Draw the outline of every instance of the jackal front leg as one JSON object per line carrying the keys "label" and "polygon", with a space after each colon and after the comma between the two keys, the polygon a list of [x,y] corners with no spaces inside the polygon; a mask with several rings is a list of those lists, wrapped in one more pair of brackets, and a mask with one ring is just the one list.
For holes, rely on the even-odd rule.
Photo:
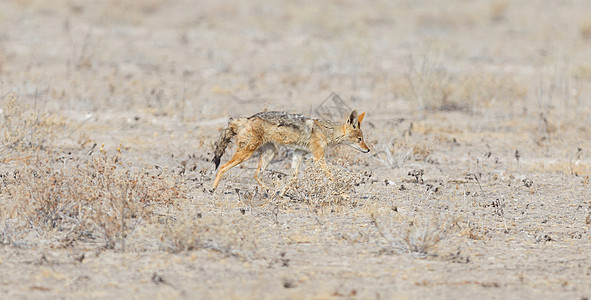
{"label": "jackal front leg", "polygon": [[295,150],[292,159],[291,172],[290,177],[287,182],[280,194],[282,196],[284,196],[298,176],[301,163],[305,154],[305,152],[300,150]]}
{"label": "jackal front leg", "polygon": [[334,181],[334,177],[332,173],[330,171],[329,167],[324,158],[317,161],[316,162],[318,165],[322,170],[330,181]]}
{"label": "jackal front leg", "polygon": [[314,161],[322,170],[330,181],[334,181],[334,177],[330,171],[328,166],[325,160],[325,155],[324,148],[319,148],[317,151],[313,152],[313,155]]}

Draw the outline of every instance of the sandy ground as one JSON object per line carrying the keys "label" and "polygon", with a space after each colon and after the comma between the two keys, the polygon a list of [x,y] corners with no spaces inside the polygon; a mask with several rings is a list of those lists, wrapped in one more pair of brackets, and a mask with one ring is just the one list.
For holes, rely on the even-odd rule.
{"label": "sandy ground", "polygon": [[[591,185],[591,2],[587,1],[277,1],[68,1],[17,0],[0,2],[0,87],[3,124],[16,117],[9,100],[13,96],[24,111],[50,118],[39,127],[31,147],[9,148],[9,135],[20,127],[3,125],[0,201],[0,299],[114,298],[263,299],[415,299],[419,298],[588,299],[591,295]],[[337,147],[327,155],[341,185],[322,180],[311,167],[301,174],[297,187],[285,198],[259,192],[252,176],[258,160],[252,159],[229,171],[215,194],[208,191],[216,171],[210,160],[214,141],[230,117],[251,115],[262,110],[282,110],[319,116],[322,108],[332,109],[332,119],[342,120],[337,108],[345,107],[367,112],[362,129],[373,152],[367,155],[345,147]],[[67,172],[93,172],[93,165],[84,163],[100,154],[123,161],[121,176],[139,176],[158,192],[147,215],[127,217],[127,224],[109,239],[108,226],[96,220],[94,230],[84,230],[63,219],[42,227],[33,216],[44,212],[15,209],[20,203],[37,201],[35,186],[46,190],[71,179]],[[288,152],[282,152],[264,179],[279,190],[289,166]],[[88,198],[101,187],[88,183],[88,192],[74,185],[69,192],[77,202]],[[46,182],[32,167],[43,165],[52,174]],[[325,100],[335,91],[345,103],[340,106]],[[104,219],[119,224],[115,215]]]}

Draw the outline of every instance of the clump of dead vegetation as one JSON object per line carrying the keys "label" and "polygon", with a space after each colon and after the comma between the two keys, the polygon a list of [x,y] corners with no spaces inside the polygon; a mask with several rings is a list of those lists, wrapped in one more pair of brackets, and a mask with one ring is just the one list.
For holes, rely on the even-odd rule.
{"label": "clump of dead vegetation", "polygon": [[69,246],[77,242],[99,243],[106,248],[124,248],[126,235],[139,224],[154,217],[158,210],[170,206],[187,197],[187,191],[175,181],[179,179],[171,172],[151,173],[122,162],[119,153],[110,156],[102,149],[98,153],[87,155],[60,154],[40,151],[10,172],[3,173],[3,185],[0,194],[4,200],[0,206],[1,220],[5,228],[1,239],[4,244],[17,244],[34,240],[40,241],[59,242],[61,246]]}
{"label": "clump of dead vegetation", "polygon": [[454,217],[435,215],[431,216],[405,215],[398,213],[397,208],[394,207],[390,209],[384,208],[376,210],[370,213],[370,218],[378,233],[385,243],[382,252],[387,253],[409,254],[423,258],[429,256],[436,256],[437,248],[438,243],[448,236],[454,222]]}
{"label": "clump of dead vegetation", "polygon": [[181,210],[175,211],[168,220],[164,222],[163,228],[159,230],[160,234],[160,250],[172,252],[189,251],[200,249],[205,249],[226,255],[245,258],[251,256],[258,247],[259,239],[262,234],[259,230],[260,226],[252,216],[239,211],[227,212],[223,213],[211,211],[205,211],[198,207],[191,206]]}
{"label": "clump of dead vegetation", "polygon": [[337,162],[337,164],[328,166],[333,178],[329,178],[323,169],[315,164],[308,164],[304,170],[303,175],[295,180],[292,186],[292,197],[297,200],[302,201],[308,205],[312,211],[321,214],[328,212],[340,211],[344,207],[349,207],[355,203],[351,199],[351,195],[356,187],[368,182],[372,175],[370,172],[353,172],[348,170]]}
{"label": "clump of dead vegetation", "polygon": [[409,68],[407,76],[406,98],[416,101],[420,109],[430,111],[462,111],[470,113],[477,113],[497,106],[511,105],[517,100],[523,100],[527,95],[527,90],[512,77],[501,74],[485,73],[480,72],[456,74],[445,64],[437,51],[430,50],[420,56],[412,56],[409,60]]}
{"label": "clump of dead vegetation", "polygon": [[1,99],[0,106],[0,161],[9,161],[15,153],[43,148],[50,144],[55,139],[57,132],[66,126],[65,119],[59,115],[44,113],[37,111],[29,105],[24,104],[17,94],[10,92]]}

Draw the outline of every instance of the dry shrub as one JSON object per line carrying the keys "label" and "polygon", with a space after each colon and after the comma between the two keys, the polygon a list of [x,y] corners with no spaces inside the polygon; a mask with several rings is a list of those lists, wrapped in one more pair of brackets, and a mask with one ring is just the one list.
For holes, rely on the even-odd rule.
{"label": "dry shrub", "polygon": [[187,191],[177,184],[178,177],[172,172],[165,172],[155,175],[122,163],[119,154],[110,156],[102,150],[100,153],[78,157],[40,152],[30,159],[25,161],[10,174],[5,174],[5,185],[0,192],[3,201],[0,202],[0,219],[9,230],[4,231],[3,244],[13,244],[30,238],[28,234],[32,231],[38,235],[33,237],[39,240],[57,240],[64,246],[70,246],[76,242],[100,243],[106,248],[114,248],[117,244],[121,249],[125,248],[125,236],[133,229],[155,213],[159,207],[174,205],[178,200],[186,198]]}
{"label": "dry shrub", "polygon": [[173,252],[188,251],[199,249],[206,249],[228,255],[243,257],[249,257],[257,248],[258,239],[263,233],[257,231],[261,226],[249,215],[245,215],[239,212],[231,213],[202,212],[195,209],[187,209],[189,210],[177,211],[174,216],[174,221],[169,222],[161,231],[160,239],[161,243],[161,250]]}
{"label": "dry shrub", "polygon": [[409,94],[407,96],[417,102],[422,110],[429,110],[442,109],[448,106],[451,81],[451,74],[448,72],[439,59],[433,57],[433,54],[428,53],[419,58],[413,56],[410,60],[409,69],[407,76],[409,86],[408,90]]}
{"label": "dry shrub", "polygon": [[434,58],[430,52],[420,58],[412,57],[407,77],[408,85],[406,97],[418,102],[420,109],[431,111],[443,110],[448,111],[462,111],[473,113],[492,108],[497,104],[501,104],[500,108],[506,108],[506,105],[512,105],[515,101],[524,99],[528,91],[511,76],[483,73],[452,74],[439,58]]}
{"label": "dry shrub", "polygon": [[446,237],[453,221],[452,217],[445,217],[437,215],[429,216],[418,216],[420,215],[405,216],[397,213],[393,216],[394,211],[388,210],[378,210],[370,214],[372,222],[376,227],[380,235],[387,243],[383,250],[387,253],[411,254],[420,257],[425,257],[429,255],[435,255],[436,247],[439,242]]}
{"label": "dry shrub", "polygon": [[518,100],[523,100],[527,94],[527,90],[514,79],[511,76],[481,73],[475,74],[465,74],[454,80],[452,89],[451,98],[460,107],[464,107],[470,112],[477,112],[493,108],[496,104],[500,104],[500,109],[506,109],[506,105],[513,105]]}
{"label": "dry shrub", "polygon": [[329,165],[327,166],[334,179],[330,179],[322,168],[316,164],[308,164],[304,170],[303,175],[296,179],[291,187],[294,199],[305,202],[315,213],[323,214],[325,212],[330,212],[339,211],[344,207],[355,204],[351,200],[351,194],[356,186],[366,183],[371,176],[370,172],[352,172],[343,167],[336,165]]}
{"label": "dry shrub", "polygon": [[10,93],[3,97],[0,108],[0,130],[0,161],[8,161],[8,155],[13,153],[42,148],[49,146],[56,136],[56,133],[65,127],[65,121],[62,117],[50,114],[36,112],[20,101],[18,95],[14,93]]}
{"label": "dry shrub", "polygon": [[490,15],[491,20],[497,22],[504,19],[506,16],[510,6],[510,1],[508,0],[494,0],[496,1],[491,1],[489,5]]}
{"label": "dry shrub", "polygon": [[580,24],[580,33],[582,38],[589,41],[590,39],[591,41],[591,19],[588,19],[586,20]]}

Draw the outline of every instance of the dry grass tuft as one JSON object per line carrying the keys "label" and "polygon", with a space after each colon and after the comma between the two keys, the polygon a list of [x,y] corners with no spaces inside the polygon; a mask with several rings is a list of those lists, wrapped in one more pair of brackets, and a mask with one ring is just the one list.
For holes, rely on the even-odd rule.
{"label": "dry grass tuft", "polygon": [[405,163],[412,160],[415,161],[427,161],[432,152],[432,146],[423,144],[419,144],[411,145],[405,141],[394,142],[392,138],[388,143],[380,143],[376,145],[374,153],[372,156],[375,160],[390,168],[398,168],[403,167]]}
{"label": "dry grass tuft", "polygon": [[387,243],[383,251],[387,253],[394,252],[401,254],[404,253],[424,257],[435,254],[437,244],[447,235],[451,223],[439,216],[433,216],[433,218],[412,216],[404,216],[397,213],[393,217],[390,212],[385,212],[377,211],[370,214],[373,225],[377,228],[379,234]]}
{"label": "dry grass tuft", "polygon": [[175,212],[174,216],[160,231],[161,250],[172,252],[189,251],[200,249],[205,249],[231,256],[241,257],[243,258],[252,256],[258,247],[258,239],[263,233],[257,232],[259,227],[251,216],[238,212],[221,214],[214,212],[201,212],[200,210],[188,208],[190,209]]}
{"label": "dry grass tuft", "polygon": [[0,129],[0,161],[9,161],[9,154],[43,148],[49,145],[55,138],[57,132],[64,129],[66,125],[64,118],[51,114],[35,112],[29,107],[23,104],[18,95],[14,93],[10,93],[2,98],[0,109]]}
{"label": "dry grass tuft", "polygon": [[394,143],[392,138],[388,143],[381,143],[376,146],[374,150],[373,158],[389,168],[397,168],[402,167],[405,162],[411,159],[413,151],[412,147],[406,147],[406,145],[399,143]]}

